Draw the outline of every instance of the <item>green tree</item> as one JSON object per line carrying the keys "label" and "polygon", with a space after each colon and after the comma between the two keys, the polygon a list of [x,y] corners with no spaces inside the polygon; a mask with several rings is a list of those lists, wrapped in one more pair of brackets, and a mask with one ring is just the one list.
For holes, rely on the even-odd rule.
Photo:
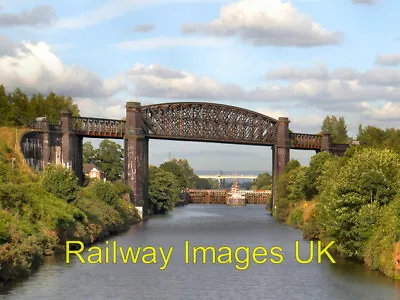
{"label": "green tree", "polygon": [[[391,202],[394,198],[396,193],[399,189],[400,181],[399,171],[400,167],[400,159],[399,155],[390,150],[380,150],[367,148],[356,152],[340,167],[336,174],[331,174],[331,180],[326,183],[326,187],[320,196],[320,202],[318,209],[320,213],[319,220],[322,228],[321,233],[323,238],[329,240],[335,240],[337,243],[337,248],[342,254],[353,257],[362,258],[365,244],[370,237],[377,222],[381,207]],[[335,169],[335,163],[330,162],[331,166]],[[326,178],[326,174],[322,176]]]}
{"label": "green tree", "polygon": [[175,158],[162,164],[159,167],[163,169],[174,174],[178,182],[180,189],[191,188],[195,188],[197,179],[197,177],[194,172],[193,168],[189,164],[188,160],[184,159],[175,159]]}
{"label": "green tree", "polygon": [[8,114],[10,109],[9,106],[8,101],[8,97],[6,93],[5,88],[3,85],[0,85],[0,125],[5,125],[6,120],[7,118],[7,114]]}
{"label": "green tree", "polygon": [[337,118],[337,117],[333,115],[334,116],[328,116],[324,119],[322,127],[321,126],[322,133],[330,133],[332,138],[332,142],[338,144],[344,144],[349,142],[349,138],[347,132],[347,126],[346,126],[344,118],[342,117]]}
{"label": "green tree", "polygon": [[42,184],[45,189],[46,190],[60,199],[62,199],[68,202],[72,202],[76,199],[78,190],[77,179],[73,171],[61,165],[48,165],[42,175]]}
{"label": "green tree", "polygon": [[301,166],[300,162],[297,160],[292,160],[294,159],[290,160],[287,164],[285,168],[285,172],[287,172],[287,173],[294,169],[295,169]]}
{"label": "green tree", "polygon": [[83,163],[96,163],[97,161],[97,151],[96,151],[91,143],[92,142],[85,142],[83,145]]}
{"label": "green tree", "polygon": [[269,173],[265,172],[266,173],[259,174],[252,186],[249,188],[252,190],[270,190],[272,187],[272,177]]}
{"label": "green tree", "polygon": [[309,200],[318,194],[317,186],[317,182],[319,177],[322,173],[324,166],[325,162],[333,156],[327,152],[320,152],[312,157],[310,162],[310,166],[306,169],[304,181],[304,192],[307,199]]}
{"label": "green tree", "polygon": [[100,168],[106,175],[107,180],[116,181],[121,179],[124,170],[123,161],[123,151],[120,145],[112,141],[106,139],[101,142],[98,149],[96,159],[97,163]]}
{"label": "green tree", "polygon": [[170,211],[174,208],[179,196],[179,185],[174,174],[171,173],[161,168],[158,168],[154,166],[150,166],[149,169],[149,189],[148,189],[151,207],[151,212],[158,214],[162,214],[166,213]]}

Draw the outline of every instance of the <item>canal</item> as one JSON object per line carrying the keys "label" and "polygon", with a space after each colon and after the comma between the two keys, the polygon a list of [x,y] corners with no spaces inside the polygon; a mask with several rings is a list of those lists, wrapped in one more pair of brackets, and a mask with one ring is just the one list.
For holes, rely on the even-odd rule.
{"label": "canal", "polygon": [[[249,205],[245,207],[235,207],[204,205],[190,205],[177,208],[170,215],[154,217],[143,224],[134,225],[128,232],[109,239],[109,243],[116,241],[122,248],[143,246],[160,246],[166,249],[174,247],[169,264],[164,271],[160,271],[160,263],[146,265],[141,262],[124,264],[119,260],[114,264],[82,264],[75,256],[67,266],[64,256],[49,258],[43,266],[28,279],[12,286],[2,293],[1,299],[173,299],[272,299],[313,299],[346,300],[355,299],[388,300],[400,298],[400,285],[395,281],[368,269],[361,264],[343,261],[334,256],[337,263],[333,264],[324,256],[321,265],[317,261],[317,257],[309,264],[299,264],[295,258],[295,241],[300,240],[300,257],[306,259],[309,253],[309,242],[302,240],[301,231],[284,225],[278,224],[267,214],[262,205]],[[262,246],[270,250],[274,245],[283,248],[283,262],[279,264],[266,263],[256,264],[251,260],[247,270],[241,272],[235,268],[235,261],[231,264],[212,264],[211,260],[204,264],[185,263],[185,239],[193,246],[213,246],[217,249],[222,246],[229,246],[233,251],[240,246],[254,247]],[[101,248],[106,248],[105,242],[95,245]],[[238,258],[243,259],[244,252]]]}

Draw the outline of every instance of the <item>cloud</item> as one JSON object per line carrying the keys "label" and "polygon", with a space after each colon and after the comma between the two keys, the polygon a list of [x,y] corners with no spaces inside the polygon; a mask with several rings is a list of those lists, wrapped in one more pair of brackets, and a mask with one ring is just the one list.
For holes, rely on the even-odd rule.
{"label": "cloud", "polygon": [[227,4],[221,8],[219,17],[206,24],[184,24],[181,29],[182,33],[188,34],[193,33],[198,33],[221,37],[240,37],[242,40],[255,46],[284,46],[307,47],[336,44],[341,43],[341,33],[337,32],[332,32],[323,28],[309,17],[301,14],[291,3],[282,3],[281,0],[240,0],[242,1]]}
{"label": "cloud", "polygon": [[366,102],[362,102],[361,105],[363,109],[362,115],[369,119],[375,120],[379,121],[392,122],[394,121],[398,123],[400,122],[399,118],[400,112],[400,103],[394,103],[389,101],[379,107],[373,106],[370,104]]}
{"label": "cloud", "polygon": [[53,91],[57,93],[74,97],[107,97],[113,95],[126,87],[123,79],[118,77],[104,80],[100,79],[97,75],[90,71],[74,65],[70,66],[65,65],[55,53],[51,51],[51,47],[44,42],[32,43],[25,42],[23,45],[27,50],[23,51],[17,48],[15,57],[7,56],[0,56],[0,82],[10,89],[19,87],[28,93],[47,93]]}
{"label": "cloud", "polygon": [[[56,28],[65,29],[81,29],[101,24],[105,22],[127,14],[135,10],[147,7],[164,4],[166,0],[153,0],[149,1],[139,0],[110,0],[105,2],[102,6],[97,7],[97,8],[77,16],[72,16],[59,19],[56,25]],[[178,3],[209,2],[220,2],[224,0],[169,0],[168,3]]]}
{"label": "cloud", "polygon": [[150,23],[146,23],[148,24],[139,24],[133,27],[132,31],[135,32],[147,32],[151,31],[155,29],[155,25]]}
{"label": "cloud", "polygon": [[376,3],[378,1],[376,0],[352,0],[352,3],[355,4],[363,4],[372,5]]}
{"label": "cloud", "polygon": [[[56,16],[53,7],[49,6],[42,6],[38,5],[38,6],[33,7],[31,11],[25,10],[18,14],[4,13],[0,13],[0,27],[28,26],[39,27],[50,26],[54,20]],[[1,12],[1,6],[0,9]]]}
{"label": "cloud", "polygon": [[[350,68],[338,69],[328,72],[322,64],[313,69],[295,68],[276,69],[268,74],[273,74],[275,79],[281,79],[288,82],[279,84],[269,81],[263,86],[247,90],[238,85],[231,83],[221,83],[207,76],[201,76],[193,74],[185,70],[177,70],[158,65],[147,65],[138,64],[126,72],[127,79],[134,84],[133,95],[140,97],[159,98],[191,101],[195,100],[210,101],[245,101],[271,103],[284,103],[294,105],[315,107],[327,111],[360,112],[362,102],[384,100],[396,102],[400,101],[400,70],[380,68],[374,68],[365,72],[359,72]],[[312,77],[307,77],[310,73]]]}
{"label": "cloud", "polygon": [[323,80],[329,78],[329,72],[326,66],[322,65],[318,65],[315,69],[308,69],[288,67],[275,70],[268,72],[266,78],[269,79],[296,80],[305,79],[310,79]]}
{"label": "cloud", "polygon": [[392,54],[388,55],[377,55],[376,62],[376,64],[387,66],[396,66],[400,65],[400,54]]}
{"label": "cloud", "polygon": [[166,48],[189,47],[205,47],[220,46],[225,44],[222,40],[215,38],[197,38],[175,37],[159,37],[155,38],[135,40],[122,42],[111,46],[123,51],[138,51],[155,49]]}
{"label": "cloud", "polygon": [[22,44],[18,44],[13,41],[6,36],[0,34],[0,56],[16,56],[18,51],[26,52],[27,50],[27,48]]}
{"label": "cloud", "polygon": [[145,66],[141,64],[136,64],[133,68],[126,72],[127,77],[135,84],[134,92],[136,96],[153,97],[184,99],[230,99],[235,93],[238,98],[243,92],[239,86],[231,84],[221,84],[214,80],[206,76],[196,76],[186,71],[179,71],[158,65],[153,65]]}

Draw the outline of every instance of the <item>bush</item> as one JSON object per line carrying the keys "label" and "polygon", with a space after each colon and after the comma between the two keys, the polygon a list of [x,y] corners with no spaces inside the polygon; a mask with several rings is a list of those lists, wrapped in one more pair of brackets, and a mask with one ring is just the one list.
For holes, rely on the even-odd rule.
{"label": "bush", "polygon": [[320,235],[320,227],[317,218],[318,213],[316,209],[314,208],[311,212],[309,217],[305,220],[303,226],[302,225],[303,234],[303,238],[309,240],[318,240]]}
{"label": "bush", "polygon": [[288,219],[288,224],[295,227],[300,228],[303,224],[303,210],[299,208],[297,208],[290,212]]}
{"label": "bush", "polygon": [[149,195],[152,213],[158,213],[163,214],[170,211],[174,208],[179,196],[179,186],[175,177],[173,174],[160,168],[154,166],[150,166],[149,171]]}
{"label": "bush", "polygon": [[119,196],[118,192],[116,188],[112,183],[108,182],[104,182],[99,180],[95,180],[90,186],[89,184],[89,189],[97,199],[99,199],[110,205],[116,205],[116,204],[119,200]]}
{"label": "bush", "polygon": [[400,247],[399,243],[400,237],[400,196],[396,196],[398,197],[389,205],[382,209],[381,215],[376,227],[374,230],[372,235],[365,247],[364,262],[373,269],[378,270],[391,277],[396,279],[400,279]]}
{"label": "bush", "polygon": [[71,202],[75,200],[78,192],[77,178],[72,170],[66,168],[60,165],[51,165],[47,166],[43,173],[42,178],[42,184],[45,189],[57,197],[66,201]]}
{"label": "bush", "polygon": [[383,206],[392,201],[399,187],[400,180],[399,175],[400,160],[399,155],[389,150],[363,149],[362,151],[358,151],[346,159],[346,163],[340,167],[338,174],[333,176],[331,180],[326,182],[327,186],[320,196],[320,201],[319,210],[320,214],[319,218],[322,229],[323,238],[336,240],[337,249],[340,253],[351,257],[362,258],[365,244],[371,235],[380,212],[379,207]]}

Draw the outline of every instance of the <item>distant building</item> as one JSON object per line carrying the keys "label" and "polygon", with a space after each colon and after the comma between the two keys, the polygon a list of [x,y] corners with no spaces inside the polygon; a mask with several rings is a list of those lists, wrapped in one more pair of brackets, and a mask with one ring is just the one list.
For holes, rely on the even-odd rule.
{"label": "distant building", "polygon": [[84,174],[88,176],[91,179],[103,179],[105,180],[104,172],[101,171],[99,167],[94,164],[90,163],[86,163],[84,164],[83,165],[83,170]]}

